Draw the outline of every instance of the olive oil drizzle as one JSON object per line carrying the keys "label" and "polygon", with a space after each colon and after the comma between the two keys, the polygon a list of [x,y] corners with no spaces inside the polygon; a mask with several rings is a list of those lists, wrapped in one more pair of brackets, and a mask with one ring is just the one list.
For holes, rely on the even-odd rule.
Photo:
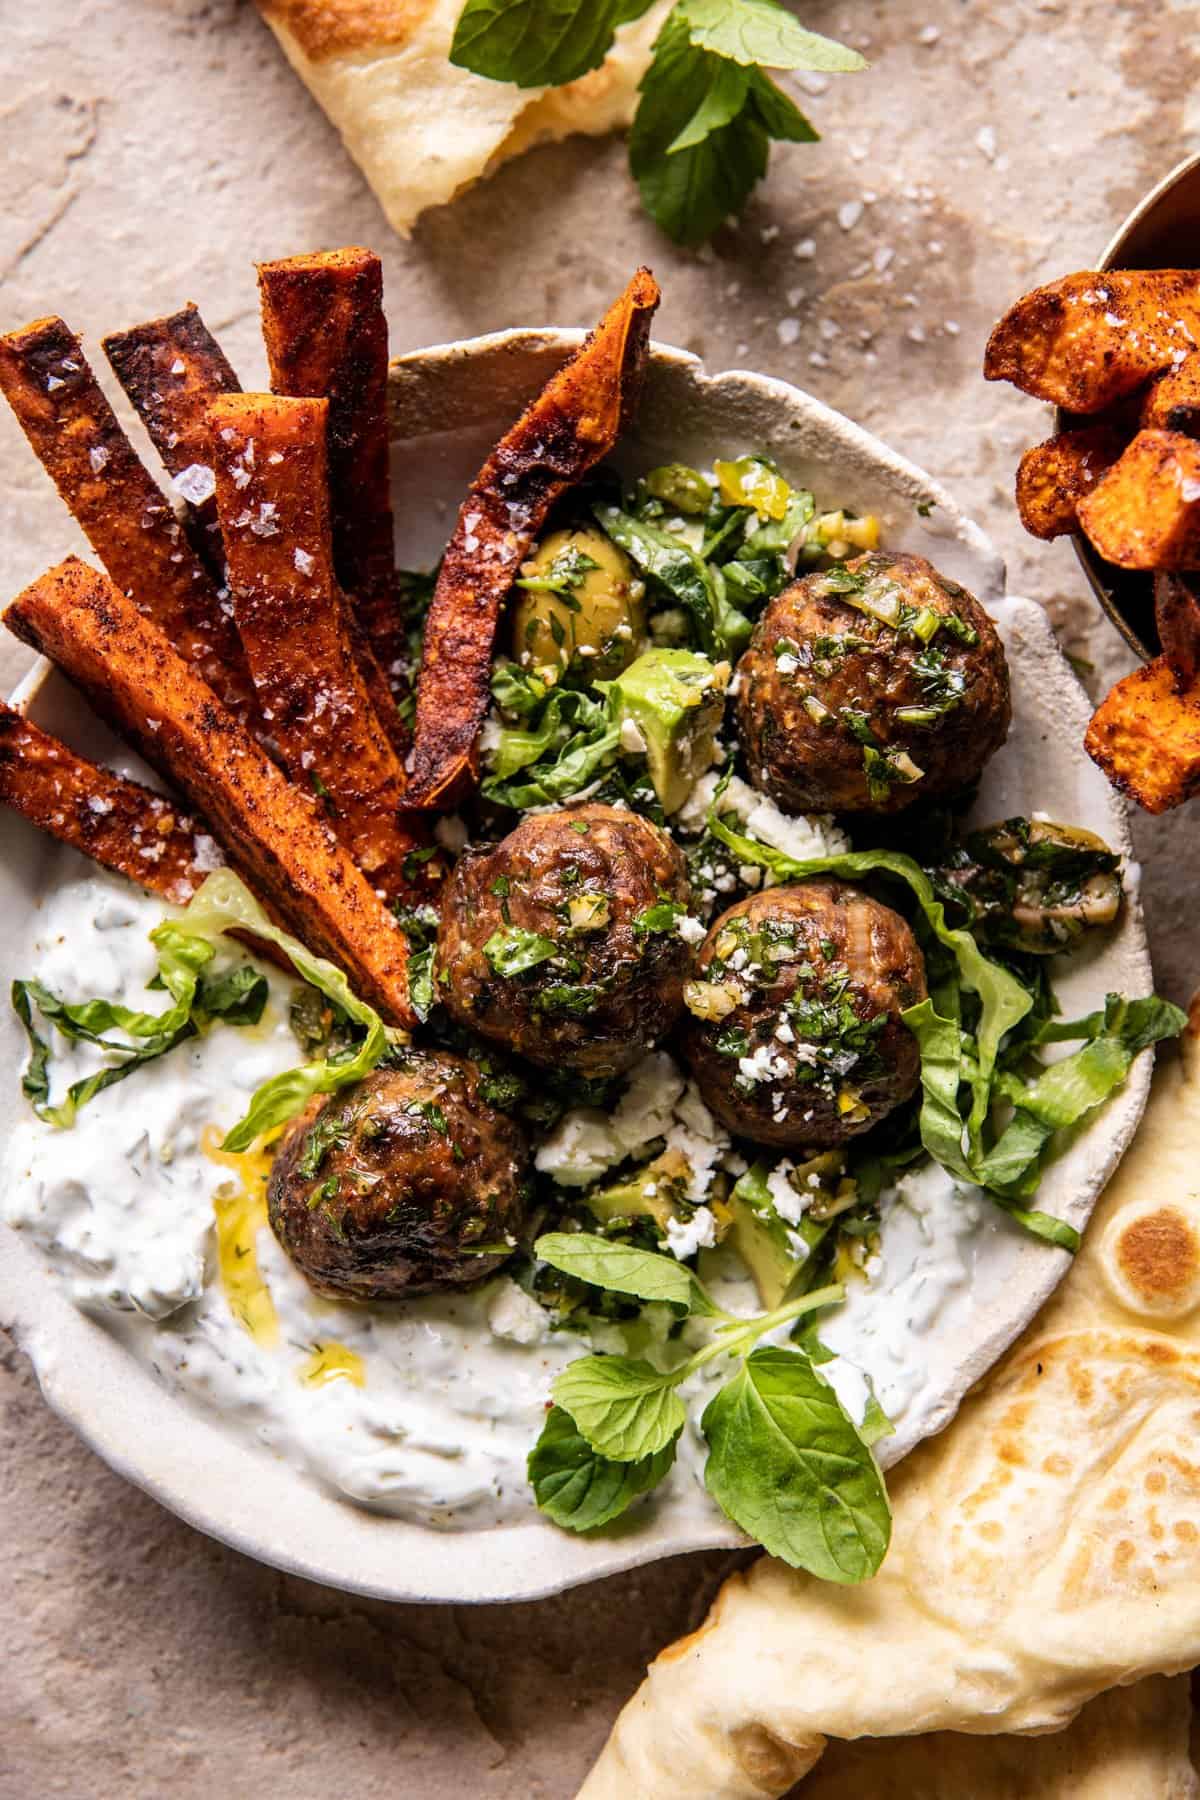
{"label": "olive oil drizzle", "polygon": [[239,1154],[221,1149],[222,1134],[215,1126],[207,1126],[202,1134],[201,1149],[210,1160],[231,1170],[235,1178],[222,1184],[214,1196],[220,1282],[231,1314],[260,1347],[273,1348],[279,1341],[279,1323],[273,1300],[258,1265],[256,1245],[258,1231],[267,1225],[266,1191],[272,1160],[271,1148],[263,1145]]}

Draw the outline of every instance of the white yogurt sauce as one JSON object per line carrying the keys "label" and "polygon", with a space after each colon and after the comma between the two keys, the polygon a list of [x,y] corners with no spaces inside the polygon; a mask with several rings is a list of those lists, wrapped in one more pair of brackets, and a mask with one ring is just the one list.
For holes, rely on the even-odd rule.
{"label": "white yogurt sauce", "polygon": [[[316,1296],[277,1246],[260,1204],[247,1229],[278,1330],[253,1336],[232,1308],[221,1278],[214,1208],[239,1191],[240,1173],[210,1154],[263,1080],[300,1059],[287,1019],[292,983],[269,969],[271,1001],[259,1027],[219,1025],[97,1096],[65,1131],[26,1116],[7,1145],[2,1213],[38,1243],[80,1308],[95,1316],[169,1387],[220,1412],[228,1428],[356,1502],[437,1527],[474,1529],[527,1516],[532,1506],[524,1461],[541,1428],[553,1377],[591,1344],[577,1333],[550,1333],[543,1310],[504,1274],[461,1295],[430,1295],[387,1307],[331,1301]],[[885,1207],[882,1248],[872,1282],[854,1283],[847,1306],[822,1332],[839,1359],[828,1368],[851,1411],[861,1415],[868,1373],[884,1409],[897,1421],[936,1383],[922,1347],[945,1308],[968,1304],[981,1205],[933,1166],[905,1176]],[[72,857],[39,914],[23,968],[69,1001],[99,995],[152,1011],[166,996],[145,992],[156,963],[147,935],[167,909],[103,872],[82,878]],[[636,1071],[612,1119],[591,1115],[593,1161],[602,1168],[653,1127],[712,1161],[727,1146],[669,1058],[658,1052]],[[643,1505],[655,1512],[712,1512],[702,1481],[704,1447],[697,1423],[713,1384],[732,1371],[712,1362],[682,1386],[690,1417],[673,1474]],[[680,1349],[665,1344],[666,1310],[652,1307],[634,1331],[597,1324],[594,1347],[675,1359]],[[720,1250],[703,1252],[704,1272],[730,1311],[760,1311],[753,1285],[734,1257]],[[97,1066],[96,1052],[53,1035],[54,1097]],[[686,1339],[707,1328],[693,1321]]]}

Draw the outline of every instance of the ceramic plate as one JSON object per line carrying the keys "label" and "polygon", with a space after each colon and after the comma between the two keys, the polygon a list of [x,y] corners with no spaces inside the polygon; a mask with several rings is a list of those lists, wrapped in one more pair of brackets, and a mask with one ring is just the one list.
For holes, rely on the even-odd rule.
{"label": "ceramic plate", "polygon": [[[256,1558],[336,1587],[399,1601],[476,1602],[533,1598],[670,1554],[742,1541],[716,1511],[694,1510],[682,1521],[636,1514],[598,1541],[571,1537],[531,1514],[527,1522],[472,1532],[441,1532],[353,1508],[269,1454],[227,1434],[218,1417],[169,1394],[96,1323],[76,1311],[32,1245],[0,1229],[0,1318],[31,1357],[47,1401],[109,1465],[194,1525]],[[1090,828],[1127,853],[1129,846],[1122,806],[1080,749],[1088,708],[1038,606],[1003,596],[1003,564],[984,535],[927,476],[850,422],[785,383],[737,371],[709,377],[694,356],[656,347],[639,418],[618,459],[631,473],[674,458],[700,464],[753,447],[773,454],[792,483],[811,486],[821,500],[879,514],[887,546],[924,553],[993,611],[1005,636],[1013,677],[1015,722],[1011,740],[986,771],[978,812],[989,820],[1035,809]],[[399,560],[404,566],[429,566],[445,544],[461,494],[484,455],[581,334],[546,330],[510,332],[404,356],[393,367],[394,470]],[[968,1254],[968,1276],[921,1342],[912,1395],[896,1435],[879,1446],[887,1465],[949,1421],[967,1389],[1020,1331],[1062,1276],[1069,1258],[1021,1234],[990,1208]],[[1037,1204],[1081,1227],[1137,1125],[1151,1072],[1143,1056],[1122,1091],[1047,1174]],[[65,860],[21,820],[0,817],[0,953],[5,981],[23,970],[33,910]],[[1089,1012],[1111,991],[1150,992],[1150,969],[1134,888],[1119,928],[1064,969],[1058,988],[1068,1016]],[[40,664],[20,691],[32,717],[86,752],[101,756],[113,743],[59,675]],[[22,1102],[15,1077],[24,1048],[11,1014],[2,1023],[0,1130],[6,1138]]]}

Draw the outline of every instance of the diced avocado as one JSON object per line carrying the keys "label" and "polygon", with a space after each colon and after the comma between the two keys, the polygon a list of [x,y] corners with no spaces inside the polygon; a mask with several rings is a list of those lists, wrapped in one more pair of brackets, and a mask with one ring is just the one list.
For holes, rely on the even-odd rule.
{"label": "diced avocado", "polygon": [[613,677],[637,656],[647,636],[641,584],[626,553],[599,529],[583,528],[549,533],[522,568],[512,606],[512,647],[514,658],[524,666],[561,671],[578,658],[583,658],[589,680]]}
{"label": "diced avocado", "polygon": [[678,1150],[669,1149],[624,1180],[582,1196],[584,1203],[602,1223],[625,1217],[648,1216],[665,1232],[667,1223],[675,1214],[677,1200],[686,1192],[691,1173],[687,1160]]}
{"label": "diced avocado", "polygon": [[633,726],[645,749],[650,777],[665,814],[674,813],[685,803],[697,778],[711,765],[714,755],[714,738],[723,718],[724,697],[731,673],[728,662],[715,664],[696,652],[657,647],[642,654],[615,682],[613,692],[620,722]]}
{"label": "diced avocado", "polygon": [[[792,1227],[778,1215],[769,1187],[770,1165],[759,1161],[737,1181],[726,1202],[733,1220],[725,1240],[736,1251],[752,1274],[765,1307],[770,1310],[782,1303],[797,1274],[827,1231],[829,1218],[847,1202],[841,1196],[844,1157],[838,1152],[823,1152],[800,1164],[793,1173],[799,1190],[808,1188],[813,1196],[798,1226]],[[820,1187],[810,1185],[814,1175]]]}

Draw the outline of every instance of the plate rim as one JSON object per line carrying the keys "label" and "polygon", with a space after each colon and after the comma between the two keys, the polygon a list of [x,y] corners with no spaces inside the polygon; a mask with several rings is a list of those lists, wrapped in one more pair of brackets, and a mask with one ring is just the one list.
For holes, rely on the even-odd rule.
{"label": "plate rim", "polygon": [[[751,1541],[714,1511],[712,1520],[685,1517],[668,1528],[632,1519],[628,1529],[594,1541],[562,1534],[535,1515],[512,1525],[452,1533],[364,1510],[325,1491],[315,1479],[281,1463],[291,1484],[346,1512],[369,1531],[386,1529],[410,1573],[375,1572],[288,1549],[260,1526],[242,1530],[229,1508],[213,1501],[203,1476],[181,1486],[146,1457],[144,1435],[129,1428],[128,1407],[106,1390],[106,1406],[97,1408],[94,1360],[99,1340],[139,1372],[171,1413],[189,1422],[201,1441],[211,1435],[244,1455],[247,1445],[224,1431],[219,1417],[161,1386],[102,1325],[75,1308],[45,1260],[20,1232],[7,1228],[0,1232],[0,1319],[30,1359],[46,1402],[109,1467],[194,1527],[261,1562],[344,1591],[404,1603],[491,1604],[539,1599],[661,1558],[705,1549],[745,1547]],[[795,409],[849,446],[878,474],[883,468],[912,495],[933,500],[966,550],[990,571],[992,604],[1004,592],[1004,564],[992,542],[940,483],[869,431],[788,381],[737,368],[710,373],[696,354],[654,341],[653,362],[709,386],[735,381],[753,388],[766,402]],[[587,335],[576,328],[518,327],[409,352],[392,360],[389,383],[393,417],[402,413],[408,376],[425,377],[479,356],[570,353]],[[506,1586],[465,1591],[460,1582],[425,1577],[422,1547],[486,1540],[496,1546],[502,1536],[512,1548]],[[1002,1354],[1053,1290],[1068,1264],[1066,1253],[1044,1248],[1048,1279],[1032,1285],[1021,1317],[979,1344],[973,1363],[953,1385],[944,1416],[921,1433],[924,1438],[950,1421],[974,1381]],[[1082,1211],[1086,1218],[1137,1128],[1150,1080],[1153,1056],[1141,1056],[1119,1097],[1120,1127],[1107,1135],[1104,1166]],[[1039,605],[1009,597],[1049,655],[1061,665],[1069,706],[1078,712],[1084,701]],[[48,1290],[55,1291],[78,1329],[67,1334],[86,1352],[73,1362],[46,1324],[40,1302]],[[38,658],[13,691],[12,702],[24,709],[32,705],[49,679],[62,680],[45,658]],[[1129,895],[1130,952],[1149,983],[1149,956],[1136,895]],[[551,1531],[562,1552],[557,1568],[537,1552]],[[1112,797],[1123,852],[1130,852],[1126,810]],[[453,1555],[440,1559],[453,1571]]]}

